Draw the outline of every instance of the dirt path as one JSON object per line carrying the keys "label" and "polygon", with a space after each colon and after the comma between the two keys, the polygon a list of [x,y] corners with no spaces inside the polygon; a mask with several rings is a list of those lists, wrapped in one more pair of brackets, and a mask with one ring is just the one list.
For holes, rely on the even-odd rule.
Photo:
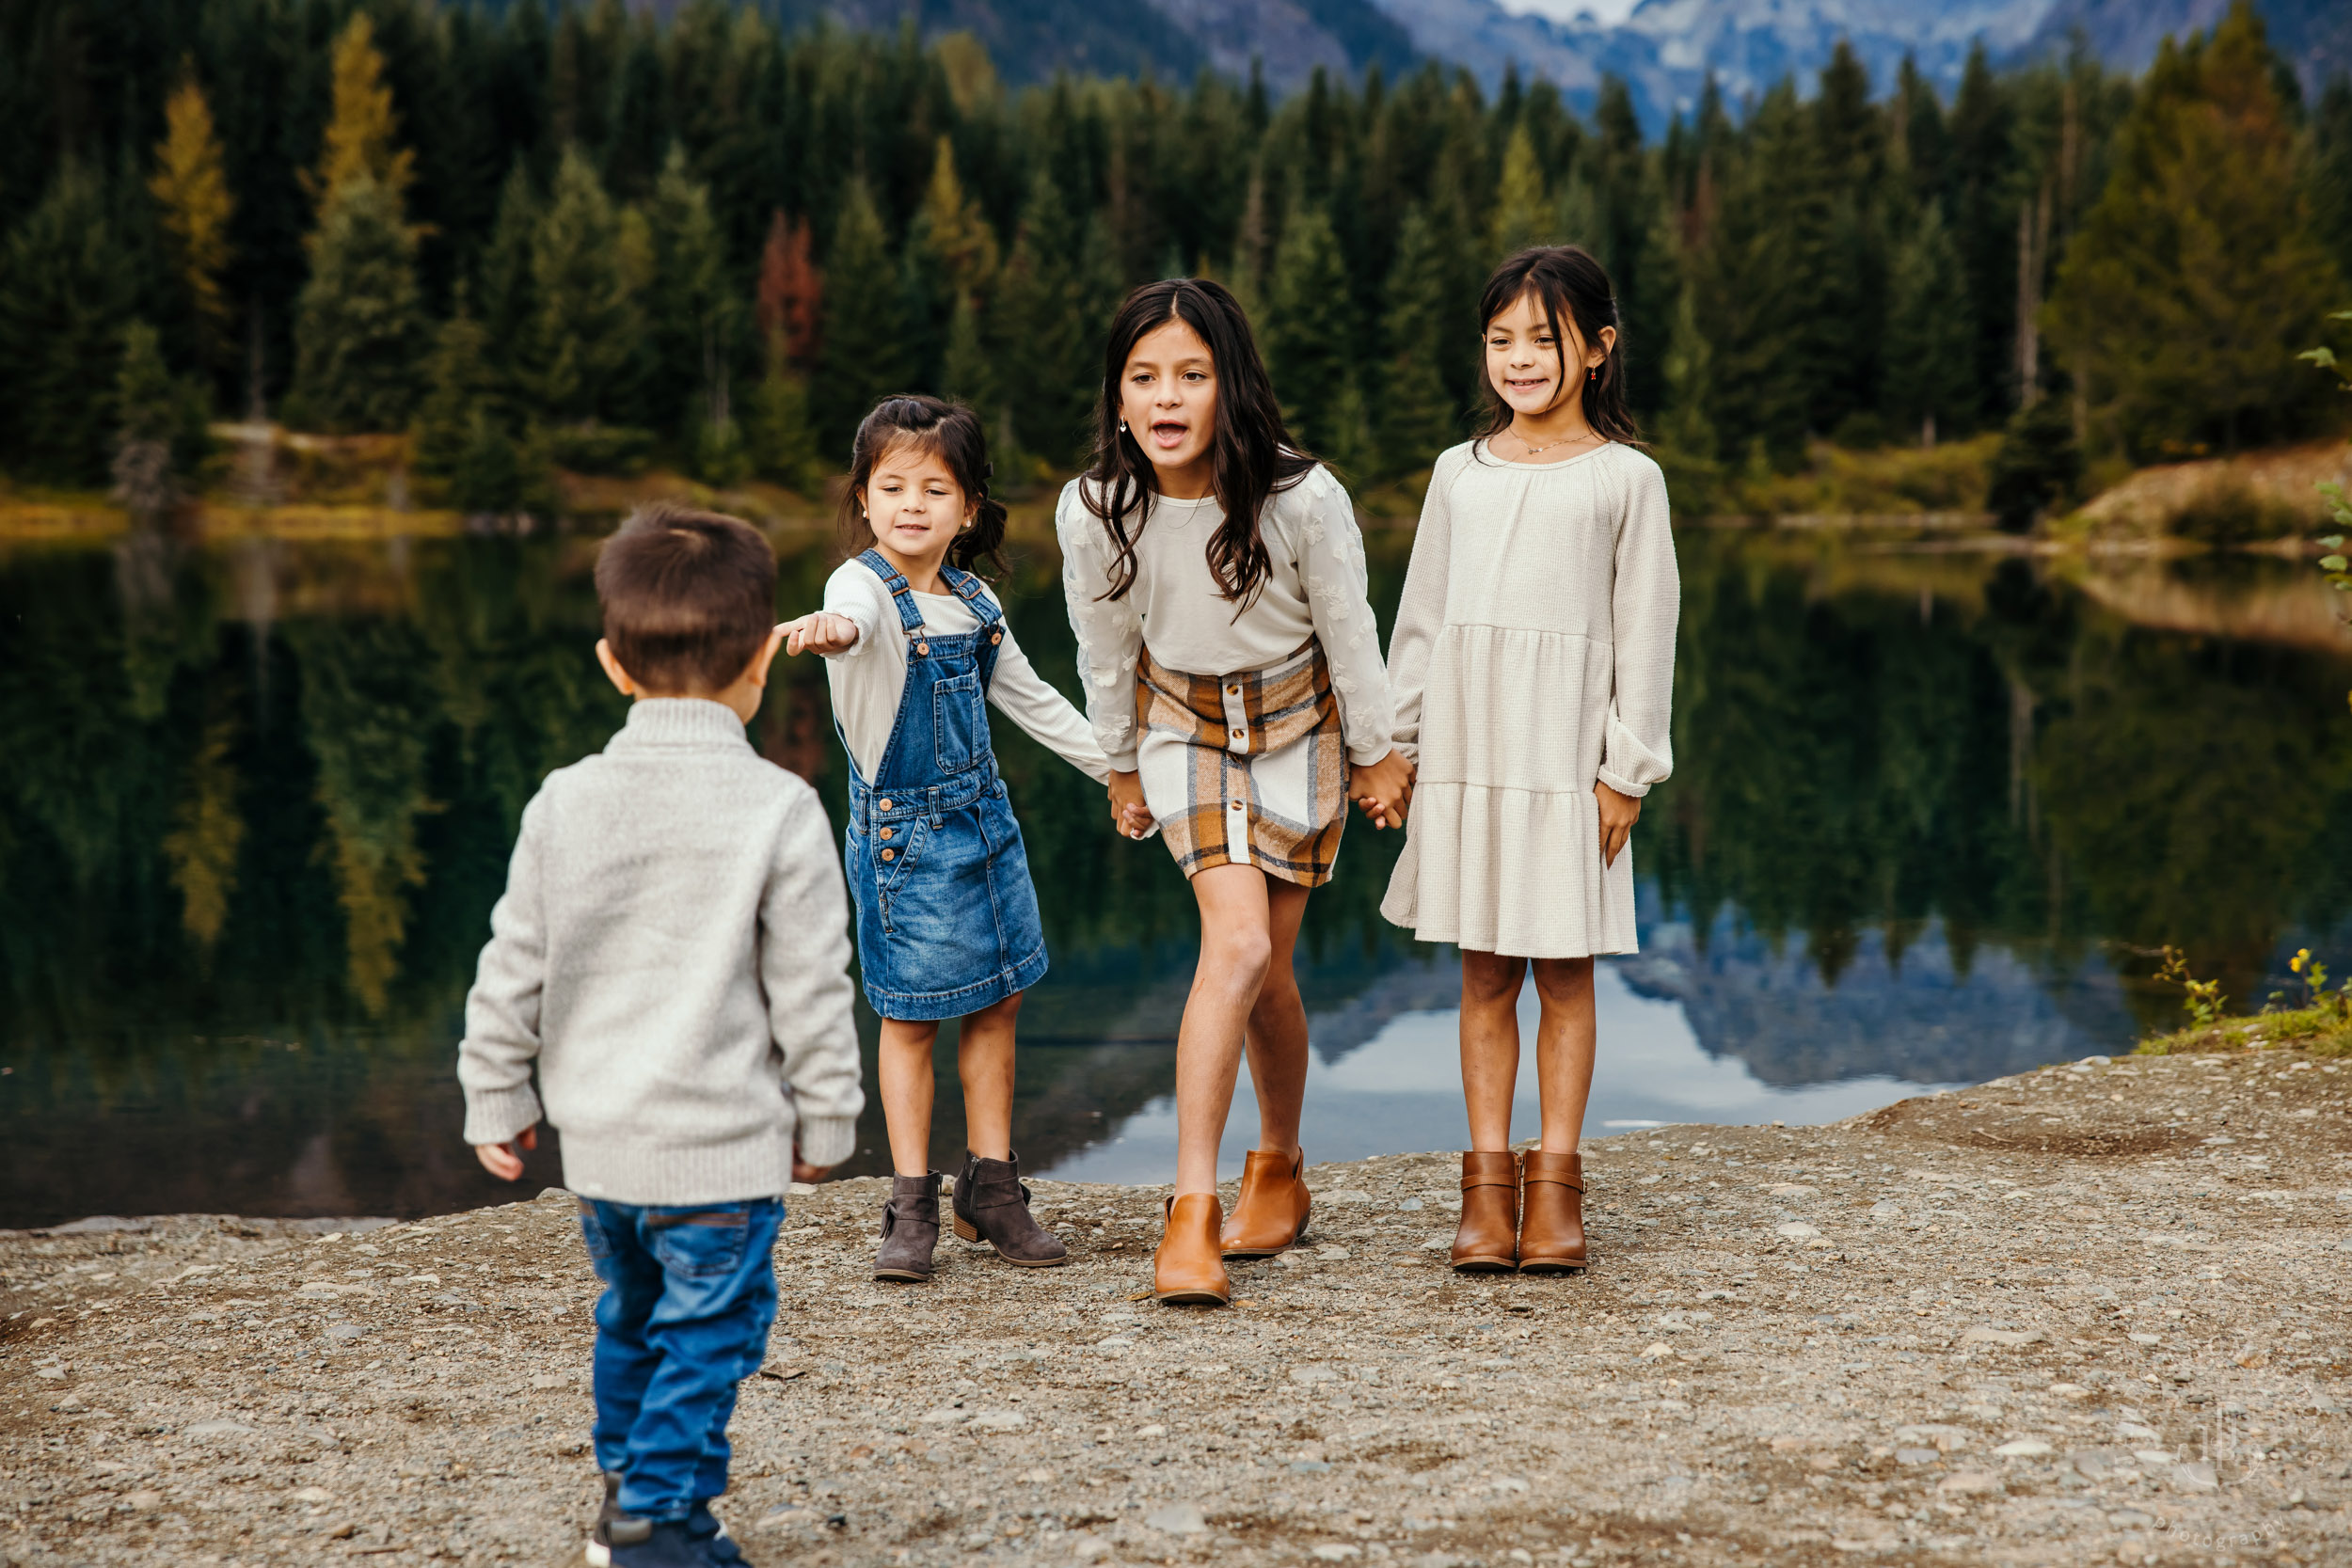
{"label": "dirt path", "polygon": [[[1597,1268],[1567,1280],[1459,1280],[1443,1267],[1455,1167],[1437,1155],[1318,1167],[1313,1247],[1237,1270],[1237,1308],[1179,1311],[1141,1301],[1160,1191],[1041,1183],[1039,1206],[1073,1243],[1072,1267],[1026,1274],[952,1247],[934,1286],[882,1289],[866,1279],[880,1184],[851,1181],[794,1197],[780,1259],[785,1303],[769,1370],[744,1390],[729,1519],[759,1564],[1408,1561],[1417,1568],[1639,1562],[2352,1563],[2351,1393],[2352,1068],[2274,1053],[2057,1069],[1821,1128],[1676,1128],[1590,1146]],[[0,1237],[0,1564],[573,1562],[596,1484],[583,1444],[592,1285],[566,1197],[336,1236],[273,1223],[170,1218],[137,1228]]]}

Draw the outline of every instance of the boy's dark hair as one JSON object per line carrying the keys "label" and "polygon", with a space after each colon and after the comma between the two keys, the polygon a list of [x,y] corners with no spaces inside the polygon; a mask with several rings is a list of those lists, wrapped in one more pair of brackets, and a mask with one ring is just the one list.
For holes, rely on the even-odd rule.
{"label": "boy's dark hair", "polygon": [[970,571],[984,563],[996,573],[1004,566],[1000,551],[1007,534],[1007,507],[988,493],[992,473],[984,430],[978,416],[966,404],[919,393],[884,397],[862,421],[854,436],[851,466],[839,514],[844,550],[853,557],[874,544],[863,500],[876,466],[894,446],[905,441],[943,462],[975,510],[969,527],[958,534],[946,552],[948,564]]}
{"label": "boy's dark hair", "polygon": [[650,694],[707,694],[723,690],[742,673],[774,626],[776,565],[772,548],[761,531],[739,518],[665,502],[638,509],[604,545],[594,576],[603,613],[603,632],[619,665]]}
{"label": "boy's dark hair", "polygon": [[[1481,333],[1524,294],[1533,293],[1549,325],[1563,375],[1558,398],[1565,399],[1572,386],[1580,396],[1589,428],[1606,440],[1630,445],[1644,444],[1626,399],[1626,335],[1611,280],[1599,262],[1581,245],[1562,245],[1526,248],[1499,264],[1483,290],[1479,317]],[[1615,328],[1615,337],[1601,364],[1586,376],[1576,376],[1565,363],[1570,337],[1562,328],[1563,317],[1573,323],[1576,334],[1588,346],[1597,346],[1602,327]],[[1510,427],[1514,410],[1495,392],[1482,367],[1480,380],[1487,404],[1487,421],[1480,438],[1490,439]]]}
{"label": "boy's dark hair", "polygon": [[1129,295],[1114,319],[1106,343],[1092,458],[1081,495],[1089,510],[1104,523],[1115,551],[1107,599],[1123,599],[1138,574],[1136,547],[1156,489],[1156,474],[1136,436],[1122,429],[1121,385],[1128,358],[1142,337],[1173,320],[1187,324],[1208,346],[1216,371],[1217,393],[1211,448],[1215,493],[1225,515],[1205,547],[1208,565],[1225,597],[1244,609],[1254,600],[1272,566],[1262,534],[1261,512],[1273,494],[1299,483],[1318,461],[1292,441],[1245,311],[1228,289],[1211,279],[1172,278],[1141,286]]}

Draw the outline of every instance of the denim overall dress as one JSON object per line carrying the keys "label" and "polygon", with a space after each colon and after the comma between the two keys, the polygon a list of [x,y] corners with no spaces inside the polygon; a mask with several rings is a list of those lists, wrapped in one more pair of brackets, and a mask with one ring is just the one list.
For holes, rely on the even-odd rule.
{"label": "denim overall dress", "polygon": [[859,557],[889,588],[907,642],[906,679],[891,736],[869,782],[851,759],[845,853],[865,993],[877,1013],[891,1020],[924,1021],[963,1016],[1023,991],[1044,975],[1048,958],[1024,844],[993,757],[985,702],[1001,639],[1001,614],[972,575],[942,565],[941,577],[980,622],[973,632],[947,635],[927,632],[906,578],[870,548]]}

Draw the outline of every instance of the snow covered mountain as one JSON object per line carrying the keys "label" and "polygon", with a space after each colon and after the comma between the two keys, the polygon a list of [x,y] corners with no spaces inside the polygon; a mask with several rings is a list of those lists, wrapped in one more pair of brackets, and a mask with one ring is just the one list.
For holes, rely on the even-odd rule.
{"label": "snow covered mountain", "polygon": [[[1655,134],[1670,117],[1692,107],[1710,71],[1734,104],[1791,74],[1806,88],[1841,39],[1850,40],[1883,91],[1908,55],[1928,77],[1947,90],[1957,83],[1970,49],[1979,40],[1996,62],[2067,48],[2078,34],[2103,60],[2124,70],[2144,69],[2163,37],[2209,29],[2226,10],[2230,0],[1372,0],[1405,27],[1422,53],[1466,65],[1491,86],[1515,62],[1523,76],[1550,79],[1582,105],[1606,71],[1627,79],[1646,128]],[[2345,0],[2257,0],[2281,54],[2296,63],[2308,92],[2352,62],[2352,4]]]}

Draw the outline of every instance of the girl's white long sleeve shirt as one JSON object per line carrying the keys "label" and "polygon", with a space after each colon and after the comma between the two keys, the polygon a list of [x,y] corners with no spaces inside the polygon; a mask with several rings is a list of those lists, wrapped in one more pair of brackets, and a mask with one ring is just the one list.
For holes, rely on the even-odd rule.
{"label": "girl's white long sleeve shirt", "polygon": [[1207,546],[1225,515],[1215,495],[1191,501],[1152,496],[1136,536],[1136,578],[1126,595],[1109,599],[1116,553],[1104,522],[1086,506],[1083,477],[1064,486],[1056,523],[1064,559],[1064,584],[1092,729],[1112,768],[1134,771],[1137,746],[1136,687],[1138,654],[1147,643],[1157,662],[1174,671],[1218,676],[1263,668],[1295,653],[1311,636],[1320,641],[1329,667],[1349,759],[1359,766],[1378,762],[1391,748],[1392,706],[1368,584],[1364,547],[1351,500],[1335,475],[1319,465],[1295,484],[1268,498],[1260,529],[1271,565],[1260,594],[1238,616],[1207,562]]}
{"label": "girl's white long sleeve shirt", "polygon": [[[827,581],[821,609],[850,620],[858,628],[856,641],[845,652],[825,656],[832,704],[851,757],[863,778],[873,779],[896,723],[907,676],[907,638],[887,586],[869,567],[853,560],[839,566]],[[1019,645],[1009,623],[999,620],[1003,634],[989,689],[989,701],[1032,737],[1101,783],[1107,780],[1108,764],[1085,716],[1038,673]],[[977,630],[979,620],[963,599],[952,594],[912,593],[925,627],[943,636]],[[982,594],[1001,612],[1001,602],[983,585]]]}

